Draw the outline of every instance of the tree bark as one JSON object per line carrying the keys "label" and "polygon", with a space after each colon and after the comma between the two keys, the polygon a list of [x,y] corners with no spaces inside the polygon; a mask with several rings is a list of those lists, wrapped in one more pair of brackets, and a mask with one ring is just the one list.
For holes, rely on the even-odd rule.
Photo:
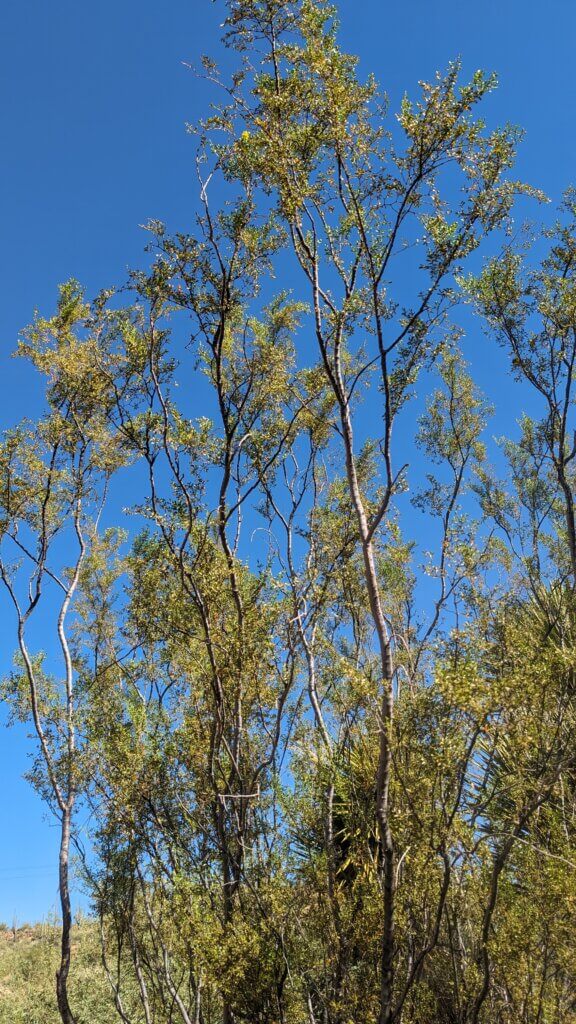
{"label": "tree bark", "polygon": [[76,1019],[72,1012],[69,1004],[67,987],[71,957],[71,940],[72,918],[69,884],[69,866],[70,832],[72,805],[69,801],[62,814],[61,834],[59,856],[59,894],[62,918],[60,966],[56,974],[56,991],[58,1008],[63,1024],[76,1024]]}

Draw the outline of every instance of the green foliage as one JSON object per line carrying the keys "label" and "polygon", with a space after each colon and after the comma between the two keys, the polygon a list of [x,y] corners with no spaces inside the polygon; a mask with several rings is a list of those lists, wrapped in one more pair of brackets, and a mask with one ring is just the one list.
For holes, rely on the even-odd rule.
{"label": "green foliage", "polygon": [[[463,265],[490,234],[508,229],[515,196],[542,195],[509,177],[520,132],[510,128],[488,131],[478,109],[496,81],[479,71],[465,84],[455,63],[392,116],[374,80],[359,80],[356,59],[339,50],[335,9],[321,0],[229,0],[224,35],[240,62],[229,85],[208,57],[203,69],[227,99],[198,129],[200,198],[195,234],[175,234],[153,221],[148,268],[131,274],[129,290],[88,300],[76,281],[62,287],[55,315],[35,318],[18,350],[45,379],[46,415],[7,432],[0,446],[0,573],[16,624],[18,655],[1,694],[16,718],[31,723],[39,745],[29,776],[61,824],[62,952],[52,931],[0,942],[0,1012],[13,1022],[57,1019],[50,978],[56,971],[63,1024],[121,1019],[125,1024],[424,1024],[568,1024],[575,1020],[574,929],[576,656],[573,376],[576,363],[576,230],[570,194],[541,265],[510,244],[474,278]],[[513,373],[534,388],[543,415],[521,418],[516,437],[503,442],[508,478],[500,482],[488,463],[485,433],[492,411],[466,370],[456,312],[463,292],[509,352]],[[95,917],[71,930],[67,874],[72,835]],[[294,294],[269,282],[289,266],[296,280]],[[425,518],[418,544],[405,495],[412,488],[412,505]],[[130,507],[120,529],[116,497],[128,493]],[[208,194],[219,176],[219,208]],[[40,620],[46,652],[35,645]],[[428,400],[413,402],[424,383]]]}
{"label": "green foliage", "polygon": [[[19,927],[15,935],[4,926],[0,938],[0,1021],[4,1024],[57,1024],[59,1017],[54,998],[54,974],[58,964],[59,928],[56,922]],[[79,926],[76,933],[74,964],[71,981],[72,998],[82,1007],[82,1020],[94,1024],[105,1024],[113,1018],[114,1006],[101,962],[98,928],[94,922],[88,921]]]}

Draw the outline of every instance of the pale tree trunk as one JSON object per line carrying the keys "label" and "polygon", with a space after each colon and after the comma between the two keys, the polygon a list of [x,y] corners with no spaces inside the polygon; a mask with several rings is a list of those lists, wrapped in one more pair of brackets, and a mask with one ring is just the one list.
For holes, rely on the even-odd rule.
{"label": "pale tree trunk", "polygon": [[382,675],[382,692],[379,724],[379,754],[376,784],[376,817],[383,858],[383,920],[380,967],[381,972],[379,1024],[390,1024],[393,1018],[394,948],[395,852],[390,820],[390,790],[392,767],[391,734],[394,705],[393,684],[394,668],[391,642],[382,606],[381,596],[373,549],[372,534],[358,480],[354,458],[353,431],[349,403],[345,396],[344,383],[340,381],[339,401],[349,489],[358,524],[364,564],[365,578],[371,614],[377,635]]}
{"label": "pale tree trunk", "polygon": [[76,1024],[76,1019],[72,1012],[69,1004],[67,987],[71,958],[71,940],[72,918],[69,884],[69,863],[71,818],[74,800],[70,799],[62,814],[62,819],[59,858],[59,892],[62,920],[60,965],[56,975],[56,988],[58,1008],[63,1024]]}

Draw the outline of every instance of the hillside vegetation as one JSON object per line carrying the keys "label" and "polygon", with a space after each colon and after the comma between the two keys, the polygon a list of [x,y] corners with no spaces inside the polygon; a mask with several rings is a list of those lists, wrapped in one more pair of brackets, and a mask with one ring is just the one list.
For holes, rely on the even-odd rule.
{"label": "hillside vegetation", "polygon": [[[44,923],[31,926],[26,925],[16,930],[0,924],[0,1024],[58,1024],[60,1019],[54,993],[54,980],[60,957],[60,925]],[[82,1018],[87,1024],[104,1024],[113,1018],[113,1004],[108,983],[102,966],[97,925],[91,922],[84,922],[74,928],[73,949],[73,965],[70,977],[70,989],[76,1005],[81,1008]]]}

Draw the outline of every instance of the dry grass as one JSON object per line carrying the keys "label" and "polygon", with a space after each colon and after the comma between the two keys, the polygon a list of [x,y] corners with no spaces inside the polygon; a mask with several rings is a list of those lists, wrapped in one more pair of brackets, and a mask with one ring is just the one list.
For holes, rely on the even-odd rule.
{"label": "dry grass", "polygon": [[[54,977],[58,965],[59,943],[59,931],[56,925],[48,923],[25,925],[15,930],[0,925],[0,1024],[59,1024],[54,991]],[[90,921],[76,926],[73,947],[73,967],[70,984],[71,1003],[77,1010],[81,1024],[105,1024],[114,1019],[110,994],[100,961],[98,939],[95,927]]]}

